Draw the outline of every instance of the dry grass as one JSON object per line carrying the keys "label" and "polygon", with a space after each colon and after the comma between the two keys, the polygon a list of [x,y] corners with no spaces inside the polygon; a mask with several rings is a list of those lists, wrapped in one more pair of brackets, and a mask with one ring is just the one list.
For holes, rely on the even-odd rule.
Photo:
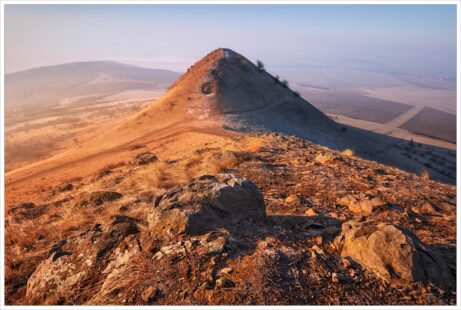
{"label": "dry grass", "polygon": [[141,167],[131,171],[124,177],[123,182],[116,188],[122,192],[141,192],[151,190],[157,188],[167,188],[173,186],[176,182],[174,176],[168,166],[165,162],[157,162],[150,165]]}
{"label": "dry grass", "polygon": [[243,150],[249,152],[255,153],[260,151],[264,145],[263,139],[258,137],[251,137],[247,138],[243,147]]}
{"label": "dry grass", "polygon": [[[15,215],[8,215],[6,219],[6,262],[5,266],[6,278],[6,289],[9,303],[19,303],[25,294],[25,287],[27,279],[41,261],[47,258],[51,246],[99,223],[105,225],[111,222],[115,216],[121,213],[139,219],[147,218],[148,209],[144,203],[134,203],[140,193],[165,189],[205,174],[214,174],[238,167],[241,163],[249,158],[263,147],[263,141],[257,137],[247,137],[242,140],[230,140],[208,143],[201,146],[200,153],[191,148],[178,152],[184,157],[177,160],[172,160],[171,156],[165,161],[159,161],[148,165],[136,166],[120,162],[108,165],[94,175],[69,179],[75,186],[71,192],[58,193],[50,199],[58,199],[71,198],[58,206],[49,205],[44,212],[39,212],[31,217],[29,213],[27,218],[19,218]],[[93,192],[103,190],[116,191],[124,195],[121,199],[98,206],[76,207],[79,195],[84,192]],[[141,258],[132,277],[121,280],[119,287],[129,286],[135,283],[147,283],[139,280],[150,267],[151,262]],[[88,297],[95,287],[88,287]],[[261,183],[272,181],[265,176]],[[106,174],[101,171],[112,171]],[[256,180],[259,175],[255,174]]]}
{"label": "dry grass", "polygon": [[[122,192],[139,192],[157,189],[168,188],[202,175],[220,173],[237,166],[243,161],[242,156],[238,155],[243,152],[230,144],[214,148],[206,149],[203,151],[193,153],[183,159],[172,162],[157,162],[147,166],[137,167],[126,174],[121,184],[116,189]],[[250,149],[252,154],[263,147],[260,139],[251,139],[249,144],[245,144],[245,152]]]}
{"label": "dry grass", "polygon": [[428,170],[426,169],[424,169],[421,174],[421,177],[426,180],[429,180],[430,178],[430,174]]}
{"label": "dry grass", "polygon": [[66,234],[66,233],[79,230],[87,224],[90,224],[94,222],[94,213],[87,208],[77,208],[71,205],[66,205],[68,206],[61,207],[57,209],[55,214],[58,216],[59,220],[55,221],[52,225],[56,234],[63,238]]}

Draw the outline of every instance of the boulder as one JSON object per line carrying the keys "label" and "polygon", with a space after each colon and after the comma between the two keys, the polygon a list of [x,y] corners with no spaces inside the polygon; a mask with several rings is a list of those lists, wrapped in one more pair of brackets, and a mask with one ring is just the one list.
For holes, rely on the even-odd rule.
{"label": "boulder", "polygon": [[219,174],[215,176],[207,175],[196,178],[187,183],[176,186],[170,189],[156,199],[148,214],[148,225],[149,229],[163,235],[171,234],[176,235],[184,233],[192,235],[205,233],[215,228],[222,227],[246,220],[259,220],[264,219],[266,215],[263,197],[256,185],[247,179],[228,174]]}
{"label": "boulder", "polygon": [[423,243],[409,230],[386,223],[379,223],[370,221],[366,222],[357,222],[351,221],[343,224],[341,234],[335,240],[335,245],[339,250],[342,257],[349,257],[377,275],[389,283],[400,286],[406,286],[416,281],[431,282],[443,286],[454,287],[455,281],[448,265],[439,251]]}
{"label": "boulder", "polygon": [[293,194],[289,195],[286,199],[285,197],[285,202],[289,204],[292,204],[293,205],[301,203],[301,200],[298,195]]}
{"label": "boulder", "polygon": [[159,288],[151,286],[150,286],[144,290],[141,295],[141,299],[145,302],[149,302],[153,301],[160,295],[160,291]]}
{"label": "boulder", "polygon": [[115,217],[112,223],[104,227],[99,224],[77,236],[62,241],[52,246],[49,252],[49,257],[39,264],[27,281],[26,297],[30,304],[72,304],[74,295],[68,293],[79,291],[82,286],[89,286],[101,283],[110,278],[112,273],[128,262],[130,258],[140,252],[139,243],[137,236],[139,232],[137,221],[133,218],[119,215]]}
{"label": "boulder", "polygon": [[75,205],[76,207],[93,206],[101,205],[106,202],[114,201],[119,199],[124,196],[123,195],[117,192],[109,191],[97,191],[95,192],[85,193],[81,195],[76,204]]}
{"label": "boulder", "polygon": [[386,210],[387,204],[382,199],[368,195],[361,195],[349,195],[345,196],[338,200],[338,204],[348,207],[351,211],[357,214],[361,214],[370,215],[378,211]]}

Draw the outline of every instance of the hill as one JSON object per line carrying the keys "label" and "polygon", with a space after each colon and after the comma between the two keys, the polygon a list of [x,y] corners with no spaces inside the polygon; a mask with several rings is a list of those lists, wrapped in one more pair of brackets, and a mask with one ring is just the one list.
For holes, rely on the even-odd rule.
{"label": "hill", "polygon": [[47,107],[58,105],[62,99],[78,96],[86,96],[98,94],[111,93],[126,89],[163,89],[170,85],[180,74],[166,70],[150,69],[107,61],[89,61],[63,64],[32,69],[5,75],[5,91],[6,113],[24,107],[34,108],[34,106]]}
{"label": "hill", "polygon": [[[413,153],[425,159],[424,146],[337,124],[260,67],[230,49],[218,49],[201,59],[173,84],[163,96],[140,111],[121,119],[93,138],[84,140],[66,151],[45,160],[5,173],[5,273],[6,303],[11,304],[50,304],[121,305],[174,304],[188,305],[209,304],[418,304],[456,304],[456,186],[429,179],[436,171],[413,159]],[[430,168],[431,175],[410,173],[376,161],[416,170]],[[442,154],[443,150],[431,149],[431,155]],[[440,172],[437,176],[451,178]]]}
{"label": "hill", "polygon": [[164,91],[180,74],[165,70],[143,68],[112,62],[98,61],[64,64],[38,68],[5,75],[5,120],[6,170],[10,171],[54,155],[74,145],[79,139],[83,140],[99,131],[104,123],[112,124],[120,117],[139,110],[154,99],[161,95]]}
{"label": "hill", "polygon": [[[36,169],[46,169],[50,166],[81,160],[88,156],[97,156],[108,152],[112,154],[144,140],[149,140],[159,134],[171,134],[179,130],[199,128],[214,131],[232,130],[239,132],[274,132],[298,136],[318,144],[338,150],[351,149],[364,158],[377,161],[417,173],[428,170],[432,177],[447,182],[455,182],[455,176],[446,172],[446,166],[451,164],[448,152],[439,151],[443,158],[440,162],[429,165],[424,161],[416,160],[407,156],[403,145],[408,142],[387,136],[347,126],[340,126],[266,71],[258,68],[243,56],[229,49],[217,49],[196,63],[168,89],[166,93],[154,103],[110,129],[90,140],[78,146],[78,150],[70,150],[50,159],[49,165],[37,165],[28,169],[29,174]],[[14,173],[23,173],[19,170]]]}

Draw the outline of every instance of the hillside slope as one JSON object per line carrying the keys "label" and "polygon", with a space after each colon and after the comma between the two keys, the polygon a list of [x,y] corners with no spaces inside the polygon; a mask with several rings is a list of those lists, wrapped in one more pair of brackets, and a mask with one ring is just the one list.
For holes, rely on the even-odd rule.
{"label": "hillside slope", "polygon": [[[161,98],[134,115],[124,118],[99,135],[49,159],[5,173],[5,283],[7,304],[38,304],[133,305],[166,304],[196,305],[205,304],[396,304],[456,304],[456,187],[376,162],[378,160],[415,171],[423,167],[422,163],[402,160],[405,151],[423,153],[422,147],[349,127],[342,128],[263,70],[257,68],[241,55],[227,49],[217,49],[199,61],[177,80]],[[357,156],[351,151],[339,152],[346,147],[356,150]]]}
{"label": "hillside slope", "polygon": [[[46,183],[7,187],[6,256],[6,295],[8,304],[84,304],[88,305],[219,304],[454,304],[457,296],[453,285],[456,274],[456,187],[429,180],[383,165],[342,154],[298,138],[273,135],[243,135],[225,136],[189,131],[146,144],[125,154],[123,160],[91,175],[75,168],[68,179],[48,178]],[[352,246],[365,241],[349,242],[348,225],[363,229],[357,235],[377,233],[370,236],[367,242],[377,241],[361,249]],[[247,177],[245,182],[228,174]],[[380,239],[384,232],[390,238]]]}
{"label": "hillside slope", "polygon": [[150,69],[108,61],[89,61],[63,64],[32,69],[5,75],[5,110],[7,118],[10,113],[26,107],[30,109],[56,106],[60,104],[63,99],[73,97],[113,93],[127,89],[163,89],[169,86],[180,74],[166,70]]}

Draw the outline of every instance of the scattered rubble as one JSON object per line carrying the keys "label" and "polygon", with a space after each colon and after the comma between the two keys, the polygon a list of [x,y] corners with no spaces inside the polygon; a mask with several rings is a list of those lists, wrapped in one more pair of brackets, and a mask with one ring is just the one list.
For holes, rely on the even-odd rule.
{"label": "scattered rubble", "polygon": [[367,195],[348,195],[343,197],[338,200],[338,204],[343,205],[349,208],[353,212],[357,214],[362,214],[369,215],[379,211],[383,211],[387,208],[387,204],[383,200],[378,197],[374,197]]}

